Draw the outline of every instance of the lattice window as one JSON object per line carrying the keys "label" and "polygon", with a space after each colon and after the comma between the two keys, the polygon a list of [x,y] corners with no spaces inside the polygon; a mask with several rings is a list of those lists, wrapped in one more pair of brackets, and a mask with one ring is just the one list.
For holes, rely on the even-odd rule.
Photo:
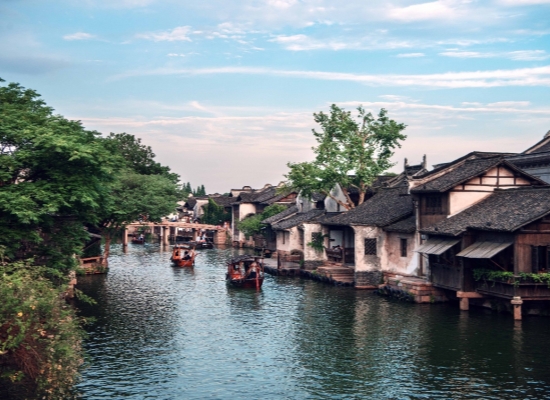
{"label": "lattice window", "polygon": [[428,196],[425,198],[426,206],[426,211],[425,209],[426,214],[442,214],[443,212],[443,204],[442,197],[440,196]]}
{"label": "lattice window", "polygon": [[407,239],[405,238],[400,238],[400,249],[401,257],[407,257]]}
{"label": "lattice window", "polygon": [[377,239],[365,239],[364,242],[365,255],[376,255],[377,253]]}

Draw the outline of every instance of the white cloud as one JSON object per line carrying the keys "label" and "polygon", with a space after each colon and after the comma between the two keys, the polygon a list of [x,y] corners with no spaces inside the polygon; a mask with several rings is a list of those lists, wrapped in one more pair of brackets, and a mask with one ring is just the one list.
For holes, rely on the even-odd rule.
{"label": "white cloud", "polygon": [[168,42],[177,41],[191,41],[189,34],[192,29],[188,26],[181,26],[168,31],[156,32],[152,32],[137,34],[135,37],[150,40],[157,42],[162,41],[170,41]]}
{"label": "white cloud", "polygon": [[444,20],[455,19],[463,15],[463,13],[459,6],[461,6],[463,2],[437,0],[439,1],[436,1],[412,5],[404,7],[394,7],[390,8],[387,15],[391,19],[393,19],[408,22],[430,20]]}
{"label": "white cloud", "polygon": [[400,53],[402,54],[397,54],[396,57],[403,58],[414,58],[423,57],[426,55],[423,53]]}
{"label": "white cloud", "polygon": [[62,39],[71,41],[75,40],[87,40],[91,39],[96,38],[96,35],[91,34],[84,32],[76,32],[76,33],[64,35]]}
{"label": "white cloud", "polygon": [[440,55],[448,57],[461,58],[507,58],[512,60],[521,61],[544,60],[550,58],[550,55],[543,50],[524,50],[520,51],[500,52],[485,52],[463,51],[447,51],[439,53]]}
{"label": "white cloud", "polygon": [[550,0],[499,0],[498,3],[503,5],[510,6],[516,6],[535,5],[546,4],[550,4]]}
{"label": "white cloud", "polygon": [[395,40],[383,38],[380,35],[372,37],[361,37],[334,39],[316,39],[310,36],[303,34],[297,34],[295,35],[278,35],[268,40],[281,45],[287,50],[294,51],[325,50],[331,50],[335,51],[344,50],[363,50],[386,49],[390,49],[409,48],[415,46],[407,40]]}
{"label": "white cloud", "polygon": [[298,70],[284,70],[256,67],[226,67],[187,69],[165,68],[129,72],[114,76],[110,80],[114,80],[136,76],[169,75],[187,75],[248,74],[335,81],[347,81],[376,86],[399,86],[445,88],[482,88],[516,86],[550,86],[550,65],[541,67],[504,70],[495,70],[464,72],[453,72],[429,74],[385,74],[375,75],[333,72]]}

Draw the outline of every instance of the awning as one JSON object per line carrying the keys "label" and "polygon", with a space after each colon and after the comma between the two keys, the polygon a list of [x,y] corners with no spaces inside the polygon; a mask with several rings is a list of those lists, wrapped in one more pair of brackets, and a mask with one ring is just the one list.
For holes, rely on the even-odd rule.
{"label": "awning", "polygon": [[429,239],[413,251],[425,254],[441,255],[442,254],[456,244],[459,243],[460,239]]}
{"label": "awning", "polygon": [[468,258],[487,259],[491,258],[500,252],[507,248],[513,244],[513,242],[498,243],[494,242],[476,242],[459,253],[458,252],[457,256]]}

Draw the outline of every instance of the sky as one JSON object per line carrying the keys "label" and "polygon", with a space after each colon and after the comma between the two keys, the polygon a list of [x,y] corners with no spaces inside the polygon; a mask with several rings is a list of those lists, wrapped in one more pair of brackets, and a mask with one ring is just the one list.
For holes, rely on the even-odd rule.
{"label": "sky", "polygon": [[0,78],[37,90],[56,112],[101,133],[124,132],[134,135],[153,148],[158,160],[195,186],[204,184],[208,193],[223,192],[246,185],[258,187],[283,181],[287,163],[312,160],[314,112],[327,111],[332,103],[351,111],[360,105],[375,113],[385,107],[392,119],[407,125],[405,143],[396,151],[394,172],[402,170],[405,156],[414,165],[426,154],[430,165],[452,160],[473,150],[521,152],[539,140],[550,130],[550,0],[450,0],[428,1],[226,0],[49,0],[0,0]]}

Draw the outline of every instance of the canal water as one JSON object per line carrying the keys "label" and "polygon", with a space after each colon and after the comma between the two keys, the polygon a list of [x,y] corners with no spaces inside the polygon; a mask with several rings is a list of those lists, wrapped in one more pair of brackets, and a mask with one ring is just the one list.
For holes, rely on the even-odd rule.
{"label": "canal water", "polygon": [[84,315],[97,318],[88,328],[89,335],[85,345],[90,360],[78,389],[84,399],[486,399],[541,399],[550,397],[550,319],[530,316],[517,324],[511,316],[477,309],[461,313],[456,304],[416,305],[379,297],[371,292],[335,287],[313,281],[267,276],[261,291],[234,289],[225,285],[226,261],[236,250],[202,250],[197,257],[195,269],[172,268],[169,261],[170,253],[161,251],[158,245],[130,245],[127,254],[115,246],[107,275],[79,277],[79,289],[98,300],[96,307],[82,306]]}

